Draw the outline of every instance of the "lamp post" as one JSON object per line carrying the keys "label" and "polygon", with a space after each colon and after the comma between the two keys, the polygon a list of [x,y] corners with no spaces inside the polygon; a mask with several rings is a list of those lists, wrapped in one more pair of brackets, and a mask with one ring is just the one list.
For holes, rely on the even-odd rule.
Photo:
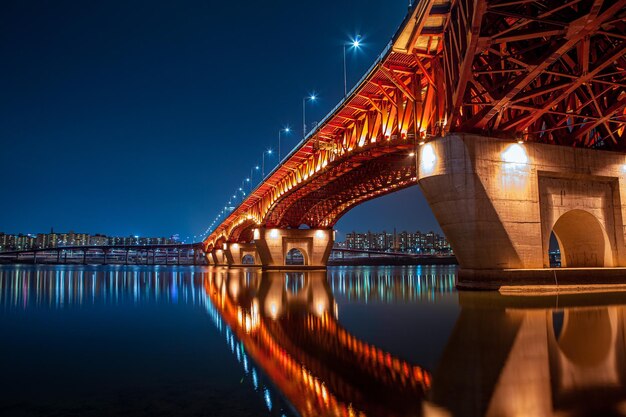
{"label": "lamp post", "polygon": [[[255,170],[258,171],[260,170],[260,168],[257,164],[254,168],[251,168],[251,171],[250,178],[253,179],[253,173]],[[252,183],[251,186],[252,188]]]}
{"label": "lamp post", "polygon": [[344,80],[344,97],[348,96],[347,95],[347,74],[346,53],[346,47],[349,46],[352,48],[358,49],[361,45],[360,41],[360,37],[358,34],[351,42],[343,44],[343,58]]}
{"label": "lamp post", "polygon": [[281,136],[282,132],[287,133],[291,132],[289,127],[285,127],[285,128],[279,130],[278,135],[278,163],[280,163],[282,159],[281,158],[282,154],[281,153]]}
{"label": "lamp post", "polygon": [[265,164],[265,154],[271,155],[273,150],[269,149],[267,151],[263,152],[262,161],[262,179],[266,178],[265,177],[265,172],[264,168]]}
{"label": "lamp post", "polygon": [[317,97],[314,92],[313,94],[303,98],[303,140],[306,136],[306,102],[309,101],[314,101],[318,98]]}

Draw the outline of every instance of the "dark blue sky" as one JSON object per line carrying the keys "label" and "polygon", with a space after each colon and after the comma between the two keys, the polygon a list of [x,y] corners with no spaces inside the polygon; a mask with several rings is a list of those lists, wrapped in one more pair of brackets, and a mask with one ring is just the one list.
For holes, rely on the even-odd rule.
{"label": "dark blue sky", "polygon": [[[0,3],[0,191],[0,232],[42,232],[50,228],[116,235],[195,235],[204,230],[260,158],[264,149],[277,147],[277,131],[287,123],[295,132],[283,140],[285,150],[301,140],[301,98],[314,89],[321,99],[307,110],[308,121],[320,120],[343,95],[342,43],[357,33],[364,35],[364,50],[348,57],[349,86],[358,80],[388,42],[407,12],[407,0],[329,0],[310,2],[107,0],[102,2],[6,0]],[[417,186],[408,190],[364,204],[347,214],[336,227],[340,230],[439,229]]]}

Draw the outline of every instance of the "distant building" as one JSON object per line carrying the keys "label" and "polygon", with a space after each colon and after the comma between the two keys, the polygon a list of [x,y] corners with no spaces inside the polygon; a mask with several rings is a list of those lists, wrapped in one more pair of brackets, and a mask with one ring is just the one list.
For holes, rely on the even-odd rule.
{"label": "distant building", "polygon": [[100,234],[96,234],[89,237],[89,245],[94,246],[104,246],[108,244],[108,237],[104,235]]}
{"label": "distant building", "polygon": [[77,246],[96,246],[147,245],[155,245],[172,244],[177,243],[177,234],[171,238],[161,237],[142,237],[136,236],[120,237],[108,236],[101,234],[92,235],[84,233],[77,233],[73,231],[66,233],[56,233],[51,229],[50,233],[40,233],[35,235],[29,234],[23,234],[13,235],[0,232],[0,251],[7,251],[64,247]]}
{"label": "distant building", "polygon": [[389,252],[419,253],[426,254],[452,254],[451,248],[445,237],[431,231],[426,233],[418,231],[414,232],[403,231],[398,233],[394,230],[393,234],[385,231],[361,233],[354,231],[346,234],[346,238],[344,242],[338,242],[337,246],[349,249],[366,250]]}

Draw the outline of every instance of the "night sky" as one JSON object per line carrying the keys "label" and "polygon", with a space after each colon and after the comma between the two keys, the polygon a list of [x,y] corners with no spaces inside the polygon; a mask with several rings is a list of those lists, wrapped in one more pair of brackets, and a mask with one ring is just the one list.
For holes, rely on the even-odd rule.
{"label": "night sky", "polygon": [[[315,90],[319,95],[318,103],[307,107],[307,121],[319,120],[338,103],[343,93],[342,44],[358,33],[363,36],[364,48],[348,55],[348,86],[357,81],[387,44],[407,12],[407,0],[320,0],[313,2],[275,1],[102,1],[98,2],[5,0],[0,3],[0,194],[0,232],[38,233],[50,229],[114,235],[185,236],[200,235],[261,158],[264,149],[277,149],[278,129],[289,124],[294,133],[283,138],[283,154],[302,138],[302,97]],[[439,229],[417,186],[357,207],[337,223],[340,234],[350,230]],[[276,165],[276,157],[265,160],[268,167]]]}

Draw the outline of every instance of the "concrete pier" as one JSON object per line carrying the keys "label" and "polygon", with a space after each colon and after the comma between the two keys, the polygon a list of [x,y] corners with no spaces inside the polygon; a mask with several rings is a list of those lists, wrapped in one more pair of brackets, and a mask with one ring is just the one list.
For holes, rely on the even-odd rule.
{"label": "concrete pier", "polygon": [[[460,134],[433,140],[420,147],[418,159],[418,181],[437,219],[449,241],[460,263],[459,288],[494,289],[503,285],[556,284],[626,283],[626,255],[624,219],[626,207],[622,201],[622,195],[626,196],[626,154],[532,143],[520,143],[476,135]],[[552,231],[559,242],[564,268],[550,269],[548,254],[550,238]]]}
{"label": "concrete pier", "polygon": [[[255,245],[264,269],[287,269],[291,268],[302,269],[314,269],[325,268],[334,242],[333,230],[329,229],[274,229],[260,228],[255,230]],[[303,263],[299,265],[290,265],[287,261],[288,255],[296,251],[303,256]]]}

